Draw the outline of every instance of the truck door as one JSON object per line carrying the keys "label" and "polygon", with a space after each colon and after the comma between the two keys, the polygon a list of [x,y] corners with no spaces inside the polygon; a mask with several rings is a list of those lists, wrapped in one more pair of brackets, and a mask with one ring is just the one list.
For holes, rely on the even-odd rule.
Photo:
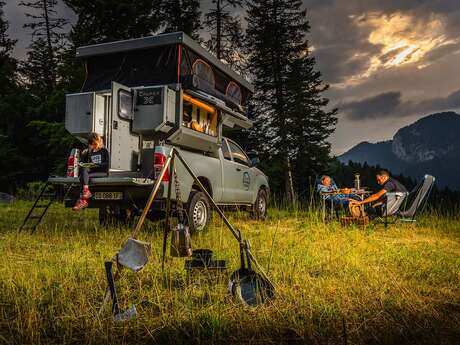
{"label": "truck door", "polygon": [[136,171],[137,161],[139,150],[139,136],[131,131],[132,123],[134,116],[133,93],[130,88],[112,81],[111,111],[109,115],[110,120],[109,123],[110,125],[108,139],[109,140],[108,147],[110,154],[111,170],[124,171]]}
{"label": "truck door", "polygon": [[252,203],[252,192],[254,181],[253,173],[250,167],[250,160],[241,148],[237,144],[232,141],[227,139],[223,139],[222,148],[225,157],[225,150],[224,152],[225,142],[228,143],[229,152],[231,156],[231,160],[227,159],[224,159],[223,165],[224,177],[223,175],[224,183],[224,202],[235,203]]}

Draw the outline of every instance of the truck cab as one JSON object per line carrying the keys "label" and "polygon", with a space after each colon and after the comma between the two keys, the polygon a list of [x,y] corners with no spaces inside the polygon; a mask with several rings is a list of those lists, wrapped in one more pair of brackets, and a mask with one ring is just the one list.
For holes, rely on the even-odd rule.
{"label": "truck cab", "polygon": [[[215,58],[184,33],[173,33],[77,48],[77,56],[85,60],[87,75],[81,92],[66,95],[65,127],[84,144],[90,133],[95,132],[101,135],[110,154],[109,176],[91,179],[90,186],[93,195],[88,207],[98,208],[101,222],[129,220],[144,207],[151,189],[172,147],[177,148],[217,204],[249,208],[256,218],[265,218],[269,194],[268,178],[256,167],[257,159],[250,159],[238,144],[222,135],[223,127],[248,129],[253,125],[246,114],[247,102],[253,91],[252,85]],[[208,199],[197,188],[183,166],[178,162],[174,176],[164,175],[159,196],[149,212],[151,220],[163,217],[169,179],[173,178],[175,188],[170,192],[175,206],[185,208],[189,219],[191,230],[200,231],[209,223],[210,208]],[[51,183],[71,186],[64,203],[69,208],[79,196],[78,165],[78,150],[74,149],[68,159],[68,176],[49,178]]]}

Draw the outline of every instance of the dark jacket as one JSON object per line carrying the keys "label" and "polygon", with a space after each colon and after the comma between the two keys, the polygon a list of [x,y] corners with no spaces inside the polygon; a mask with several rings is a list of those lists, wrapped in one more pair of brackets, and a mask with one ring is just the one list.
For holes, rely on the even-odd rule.
{"label": "dark jacket", "polygon": [[109,154],[106,148],[101,148],[100,150],[94,151],[87,149],[82,152],[81,158],[81,162],[88,163],[94,163],[98,165],[94,168],[91,168],[90,171],[92,173],[100,172],[104,173],[108,173],[109,167]]}

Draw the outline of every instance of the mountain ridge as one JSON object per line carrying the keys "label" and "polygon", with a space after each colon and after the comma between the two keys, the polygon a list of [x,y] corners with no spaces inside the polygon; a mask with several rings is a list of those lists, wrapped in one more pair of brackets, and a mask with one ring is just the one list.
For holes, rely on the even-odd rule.
{"label": "mountain ridge", "polygon": [[437,184],[442,188],[447,186],[455,190],[460,190],[460,115],[454,112],[444,112],[428,115],[407,126],[403,127],[396,132],[392,139],[375,143],[364,141],[358,144],[343,154],[337,157],[339,161],[346,164],[350,161],[388,168],[393,174],[401,174],[418,179],[422,178],[425,174],[433,174],[437,179]]}

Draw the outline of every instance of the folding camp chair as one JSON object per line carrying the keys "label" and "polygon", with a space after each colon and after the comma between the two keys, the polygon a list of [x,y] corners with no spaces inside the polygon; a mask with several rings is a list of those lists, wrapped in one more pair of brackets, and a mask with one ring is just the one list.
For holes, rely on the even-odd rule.
{"label": "folding camp chair", "polygon": [[388,192],[385,196],[385,202],[382,208],[382,215],[385,227],[386,228],[388,224],[388,217],[395,216],[394,221],[398,220],[397,219],[397,215],[400,210],[400,208],[404,205],[407,200],[409,193],[407,192]]}
{"label": "folding camp chair", "polygon": [[[330,220],[335,219],[333,218],[338,218],[339,206],[339,205],[334,202],[334,196],[332,195],[328,195],[317,191],[320,197],[321,207],[321,213],[322,221],[324,222],[329,219]],[[321,176],[317,176],[315,179],[315,189],[317,190],[318,185],[321,183]],[[335,184],[335,180],[331,178],[331,184]]]}
{"label": "folding camp chair", "polygon": [[406,195],[402,200],[392,195],[397,193],[387,193],[387,196],[383,214],[385,226],[386,227],[388,223],[388,216],[394,216],[394,222],[398,221],[409,222],[415,222],[416,215],[425,208],[429,196],[435,182],[435,177],[429,175],[425,175],[423,180],[409,193],[401,193]]}

